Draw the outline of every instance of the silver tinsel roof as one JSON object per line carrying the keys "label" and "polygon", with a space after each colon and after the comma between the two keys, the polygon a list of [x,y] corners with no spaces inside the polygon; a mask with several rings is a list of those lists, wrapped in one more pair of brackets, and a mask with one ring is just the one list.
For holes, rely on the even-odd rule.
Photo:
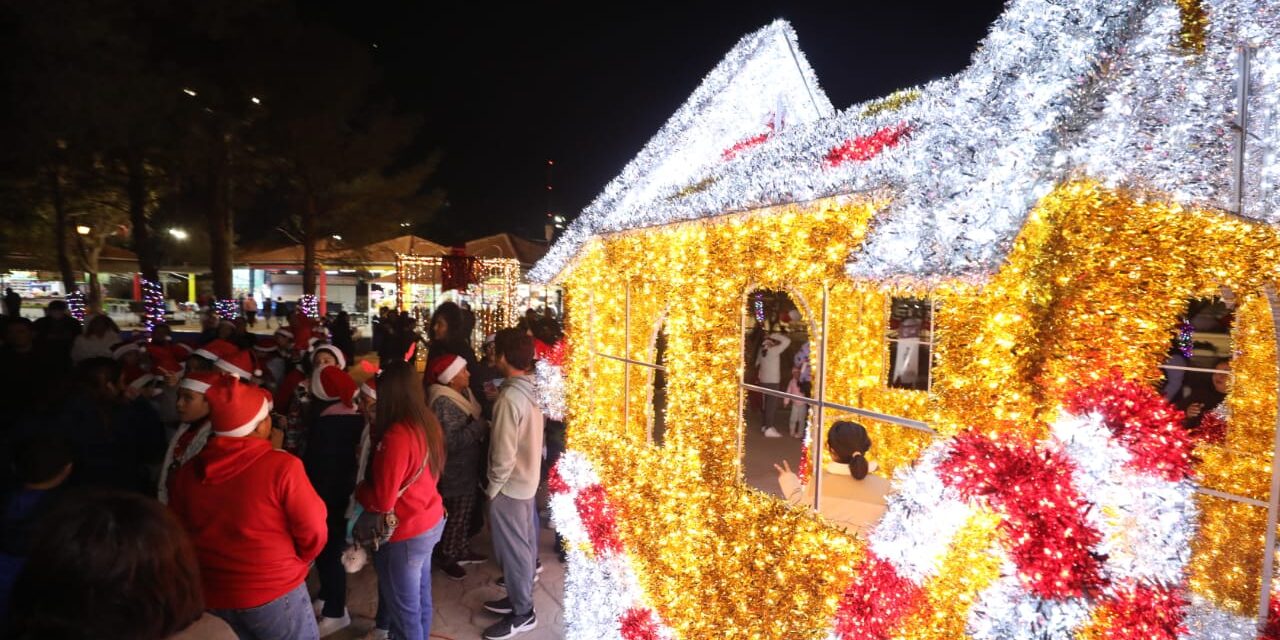
{"label": "silver tinsel roof", "polygon": [[[878,215],[865,243],[849,258],[849,275],[880,280],[929,281],[948,278],[981,278],[998,268],[1033,205],[1067,177],[1090,177],[1111,186],[1132,187],[1181,202],[1232,210],[1238,48],[1243,42],[1258,48],[1252,62],[1250,116],[1242,216],[1273,223],[1280,219],[1277,103],[1280,99],[1280,4],[1263,0],[1203,0],[1208,22],[1206,48],[1198,53],[1181,46],[1182,13],[1172,0],[1012,0],[963,72],[919,87],[919,98],[897,109],[878,110],[861,103],[833,115],[787,24],[778,22],[744,38],[643,150],[569,228],[530,275],[543,281],[555,278],[590,238],[604,234],[855,192],[884,191],[892,203]],[[907,138],[869,159],[832,165],[827,154],[844,142],[907,126]]]}

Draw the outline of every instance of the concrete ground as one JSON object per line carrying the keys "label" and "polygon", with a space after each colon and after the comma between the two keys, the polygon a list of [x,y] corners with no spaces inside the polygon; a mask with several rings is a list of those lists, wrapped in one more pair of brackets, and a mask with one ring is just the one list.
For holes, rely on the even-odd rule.
{"label": "concrete ground", "polygon": [[[467,566],[469,574],[463,581],[453,581],[438,571],[433,572],[434,619],[430,637],[441,640],[474,640],[480,638],[485,628],[499,620],[499,616],[482,610],[482,602],[503,597],[506,592],[493,583],[502,573],[491,560],[481,564]],[[561,564],[555,555],[553,533],[544,526],[540,533],[539,557],[545,569],[534,589],[535,610],[538,617],[538,629],[520,636],[520,640],[556,640],[564,637],[563,600],[565,565]],[[371,566],[348,578],[348,607],[353,619],[352,627],[329,636],[326,640],[359,640],[373,627],[377,603],[376,576]],[[487,529],[473,541],[473,550],[491,556]],[[313,573],[310,584],[314,593],[318,587]]]}

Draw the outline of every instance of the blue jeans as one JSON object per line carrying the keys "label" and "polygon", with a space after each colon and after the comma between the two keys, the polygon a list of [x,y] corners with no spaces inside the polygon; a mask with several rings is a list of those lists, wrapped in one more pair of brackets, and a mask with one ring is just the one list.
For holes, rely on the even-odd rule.
{"label": "blue jeans", "polygon": [[380,603],[384,603],[390,629],[390,636],[396,640],[428,640],[432,620],[431,555],[442,534],[445,522],[443,517],[438,524],[428,531],[416,537],[384,545],[375,553],[374,560],[377,573]]}
{"label": "blue jeans", "polygon": [[269,603],[257,607],[244,609],[216,609],[209,612],[227,622],[240,640],[318,640],[319,633],[305,582]]}

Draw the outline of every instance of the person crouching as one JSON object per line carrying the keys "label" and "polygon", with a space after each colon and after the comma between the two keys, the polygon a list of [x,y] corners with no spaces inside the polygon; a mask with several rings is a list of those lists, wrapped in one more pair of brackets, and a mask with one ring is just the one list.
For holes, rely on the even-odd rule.
{"label": "person crouching", "polygon": [[310,563],[319,555],[327,539],[325,505],[308,480],[300,459],[271,447],[270,395],[264,390],[231,377],[223,377],[206,392],[213,435],[196,458],[178,470],[170,498],[170,507],[191,537],[198,559],[208,608],[228,623],[242,640],[311,640],[319,637],[305,582]]}

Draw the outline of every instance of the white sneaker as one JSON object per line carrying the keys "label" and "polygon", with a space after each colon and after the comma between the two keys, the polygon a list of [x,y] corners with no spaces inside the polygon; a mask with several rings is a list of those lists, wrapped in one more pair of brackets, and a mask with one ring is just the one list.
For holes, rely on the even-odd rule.
{"label": "white sneaker", "polygon": [[384,629],[379,629],[375,627],[375,628],[369,631],[366,635],[361,638],[361,640],[388,640],[389,635],[389,631]]}
{"label": "white sneaker", "polygon": [[345,611],[341,618],[320,617],[317,623],[320,638],[330,635],[348,627],[351,623],[349,612]]}
{"label": "white sneaker", "polygon": [[781,433],[777,431],[774,427],[770,426],[763,431],[765,438],[779,438],[783,437]]}

